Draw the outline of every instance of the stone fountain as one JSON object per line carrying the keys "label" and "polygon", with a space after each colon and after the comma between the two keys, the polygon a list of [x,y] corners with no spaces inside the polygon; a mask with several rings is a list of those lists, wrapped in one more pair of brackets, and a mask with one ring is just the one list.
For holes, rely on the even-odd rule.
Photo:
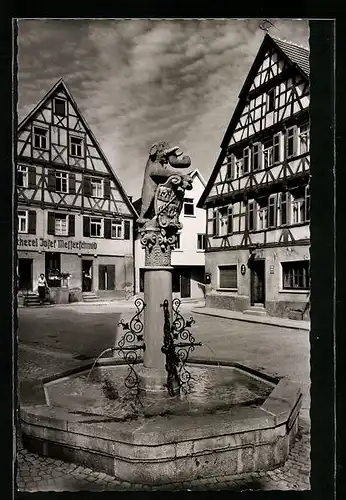
{"label": "stone fountain", "polygon": [[144,299],[135,299],[137,312],[129,323],[120,321],[124,331],[120,340],[108,349],[114,355],[106,360],[100,356],[91,369],[82,368],[71,374],[60,374],[43,384],[45,404],[21,406],[21,425],[24,446],[38,453],[78,463],[130,482],[155,485],[209,477],[272,469],[284,463],[298,429],[298,417],[302,400],[300,387],[286,379],[278,380],[255,372],[235,363],[211,363],[207,360],[191,361],[188,356],[200,344],[191,333],[194,322],[193,318],[186,320],[179,311],[180,301],[172,298],[171,251],[181,226],[179,219],[185,191],[192,188],[192,178],[185,172],[191,165],[190,157],[181,155],[178,148],[163,142],[154,144],[150,150],[144,176],[141,213],[137,222],[145,255]]}

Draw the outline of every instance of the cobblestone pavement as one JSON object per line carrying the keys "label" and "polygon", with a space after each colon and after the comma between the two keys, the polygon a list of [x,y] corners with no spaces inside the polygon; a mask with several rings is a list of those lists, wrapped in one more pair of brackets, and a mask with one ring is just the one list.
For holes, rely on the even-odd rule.
{"label": "cobblestone pavement", "polygon": [[[61,491],[164,490],[188,489],[193,490],[216,490],[223,489],[236,491],[249,489],[258,490],[303,490],[310,489],[309,479],[310,465],[310,442],[308,410],[309,404],[309,337],[308,332],[264,325],[260,325],[204,316],[195,314],[196,325],[194,336],[204,344],[194,356],[233,360],[273,375],[286,376],[301,383],[305,393],[299,426],[299,433],[285,465],[272,471],[234,476],[226,476],[210,479],[201,479],[190,482],[153,487],[118,481],[113,477],[73,464],[36,455],[25,450],[18,438],[17,467],[17,490],[22,491]],[[31,384],[45,376],[78,366],[82,363],[75,355],[83,354],[83,340],[97,328],[98,335],[103,328],[105,341],[115,323],[110,308],[101,308],[87,312],[86,308],[80,311],[64,308],[64,315],[56,308],[37,308],[33,311],[23,309],[19,310],[19,338],[27,347],[18,350],[18,376],[22,385],[20,393],[21,402],[34,401],[35,397]],[[133,314],[127,310],[123,316],[126,322]]]}
{"label": "cobblestone pavement", "polygon": [[310,446],[309,429],[306,424],[301,423],[298,434],[287,461],[283,466],[272,471],[238,475],[239,476],[225,476],[208,479],[200,479],[189,482],[169,484],[155,487],[138,484],[131,484],[99,472],[70,463],[29,453],[18,441],[17,465],[18,469],[17,482],[17,490],[26,492],[45,491],[99,491],[130,490],[134,491],[143,490],[175,490],[179,489],[202,490],[227,490],[231,491],[250,490],[310,490],[309,478],[310,466]]}

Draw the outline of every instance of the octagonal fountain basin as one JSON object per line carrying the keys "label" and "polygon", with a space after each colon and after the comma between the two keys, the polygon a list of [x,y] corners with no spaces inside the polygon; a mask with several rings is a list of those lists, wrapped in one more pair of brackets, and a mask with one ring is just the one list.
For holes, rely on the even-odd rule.
{"label": "octagonal fountain basin", "polygon": [[[171,397],[165,394],[155,395],[140,392],[138,396],[126,388],[125,381],[129,368],[125,365],[112,363],[99,363],[92,372],[85,370],[66,376],[60,376],[43,384],[46,405],[21,406],[21,423],[24,446],[30,450],[43,455],[77,463],[133,483],[150,484],[161,484],[255,471],[274,469],[284,463],[288,456],[291,443],[298,429],[298,416],[303,395],[297,385],[285,379],[276,380],[253,373],[237,365],[224,366],[192,363],[187,366],[191,376],[189,394]],[[141,364],[134,368],[137,372],[141,370]]]}

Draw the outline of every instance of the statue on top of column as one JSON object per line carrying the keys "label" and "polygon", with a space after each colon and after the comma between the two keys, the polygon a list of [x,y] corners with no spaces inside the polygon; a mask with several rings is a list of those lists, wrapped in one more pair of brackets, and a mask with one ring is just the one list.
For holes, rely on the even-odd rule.
{"label": "statue on top of column", "polygon": [[142,247],[146,249],[146,265],[170,265],[170,253],[175,245],[177,232],[183,227],[179,221],[179,216],[182,209],[185,190],[191,190],[193,178],[185,172],[191,165],[191,158],[182,154],[177,146],[172,147],[166,142],[157,142],[150,148],[149,155],[144,174],[141,202],[142,202],[140,214],[137,222],[141,236]]}

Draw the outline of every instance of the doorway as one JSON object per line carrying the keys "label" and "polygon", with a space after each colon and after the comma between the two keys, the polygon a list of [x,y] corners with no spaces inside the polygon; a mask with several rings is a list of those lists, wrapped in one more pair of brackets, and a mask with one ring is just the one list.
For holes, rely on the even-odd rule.
{"label": "doorway", "polygon": [[191,295],[191,273],[190,269],[182,269],[181,272],[181,298],[189,298]]}
{"label": "doorway", "polygon": [[48,287],[61,287],[61,279],[60,275],[61,265],[61,253],[47,252],[45,254],[45,274],[47,281]]}
{"label": "doorway", "polygon": [[18,290],[23,291],[32,291],[33,283],[32,268],[33,270],[33,259],[21,258],[18,261]]}
{"label": "doorway", "polygon": [[261,260],[256,260],[252,261],[251,266],[251,305],[257,304],[257,303],[265,305],[265,259]]}
{"label": "doorway", "polygon": [[90,260],[82,260],[82,291],[85,292],[91,292],[92,290],[92,270],[93,260],[88,259]]}

